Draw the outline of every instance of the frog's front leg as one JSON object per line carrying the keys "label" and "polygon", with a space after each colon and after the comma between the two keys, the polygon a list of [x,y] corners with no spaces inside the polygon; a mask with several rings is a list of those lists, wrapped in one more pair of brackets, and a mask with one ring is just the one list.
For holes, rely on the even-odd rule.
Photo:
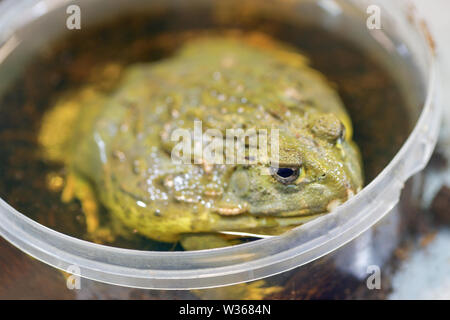
{"label": "frog's front leg", "polygon": [[63,202],[67,203],[77,199],[81,202],[82,210],[85,216],[86,221],[87,233],[91,240],[98,243],[111,242],[114,240],[114,236],[109,229],[100,227],[100,223],[98,202],[94,191],[90,183],[75,173],[69,173],[66,178],[66,183],[61,196]]}
{"label": "frog's front leg", "polygon": [[[192,290],[199,298],[203,299],[226,300],[236,299],[241,300],[260,300],[270,295],[281,291],[283,287],[275,286],[267,287],[265,280],[259,280],[251,283],[242,283],[230,286],[216,288]],[[189,250],[202,250],[223,247],[240,243],[240,239],[218,234],[193,234],[182,236],[180,242],[184,249]]]}

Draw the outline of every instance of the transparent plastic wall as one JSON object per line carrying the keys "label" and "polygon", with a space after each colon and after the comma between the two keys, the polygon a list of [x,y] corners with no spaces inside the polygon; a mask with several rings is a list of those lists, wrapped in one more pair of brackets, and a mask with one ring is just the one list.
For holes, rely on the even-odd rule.
{"label": "transparent plastic wall", "polygon": [[[436,142],[440,119],[440,110],[437,97],[439,90],[432,45],[424,24],[403,1],[343,1],[257,1],[257,10],[275,12],[288,18],[319,26],[346,37],[356,45],[369,52],[393,74],[407,99],[411,118],[415,120],[414,130],[399,152],[384,170],[359,193],[332,213],[310,222],[280,236],[226,248],[187,252],[157,252],[130,250],[103,246],[70,237],[45,227],[26,217],[0,199],[0,234],[17,247],[34,257],[59,269],[65,270],[72,265],[79,266],[83,277],[115,285],[162,290],[205,288],[230,285],[278,275],[267,280],[274,286],[290,270],[295,268],[306,273],[311,272],[311,262],[322,257],[320,264],[327,264],[329,255],[335,259],[344,259],[344,250],[336,250],[372,227],[396,206],[406,180],[424,167],[428,161]],[[54,27],[65,23],[65,10],[69,1],[34,0],[30,1],[2,1],[0,8],[0,94],[6,89],[33,54],[67,29]],[[125,11],[134,11],[161,6],[211,5],[225,5],[217,1],[153,1],[79,0],[78,4],[82,7],[86,26]],[[366,27],[368,5],[379,5],[383,11],[383,29],[371,30]],[[254,1],[228,1],[225,6],[236,9]],[[394,214],[388,219],[396,219]]]}

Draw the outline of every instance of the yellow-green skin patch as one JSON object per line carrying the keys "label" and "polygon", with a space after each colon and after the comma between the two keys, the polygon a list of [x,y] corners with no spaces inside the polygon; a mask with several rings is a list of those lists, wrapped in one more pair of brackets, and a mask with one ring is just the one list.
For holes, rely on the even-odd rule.
{"label": "yellow-green skin patch", "polygon": [[[126,68],[116,89],[107,94],[89,87],[61,98],[44,119],[40,139],[48,158],[63,162],[76,180],[88,182],[98,200],[126,226],[152,239],[169,242],[179,241],[182,235],[226,231],[275,234],[329,211],[363,188],[362,169],[359,153],[352,140],[351,122],[338,96],[321,74],[309,67],[305,58],[295,51],[262,36],[237,38],[221,37],[203,38],[189,42],[174,56],[155,63],[137,64]],[[300,167],[300,177],[291,183],[283,184],[267,173],[271,164],[263,162],[252,165],[218,165],[210,166],[190,164],[175,165],[171,159],[171,152],[175,143],[170,140],[172,131],[180,127],[193,130],[194,120],[202,120],[203,130],[211,128],[218,129],[225,135],[225,130],[233,128],[279,129],[280,143],[280,166]]]}

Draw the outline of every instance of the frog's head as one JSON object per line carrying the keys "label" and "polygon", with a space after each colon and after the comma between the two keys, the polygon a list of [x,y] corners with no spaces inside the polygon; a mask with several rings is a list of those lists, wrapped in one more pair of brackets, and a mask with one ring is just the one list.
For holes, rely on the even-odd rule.
{"label": "frog's head", "polygon": [[329,212],[360,190],[363,183],[360,155],[356,146],[351,139],[351,125],[347,118],[341,120],[333,114],[316,112],[309,115],[302,128],[289,126],[280,127],[279,134],[279,151],[277,163],[261,163],[253,165],[237,166],[231,175],[227,191],[224,196],[224,206],[219,207],[219,213],[225,214],[234,212],[227,209],[226,203],[237,203],[246,207],[246,211],[255,216],[273,216],[284,217],[310,215]]}

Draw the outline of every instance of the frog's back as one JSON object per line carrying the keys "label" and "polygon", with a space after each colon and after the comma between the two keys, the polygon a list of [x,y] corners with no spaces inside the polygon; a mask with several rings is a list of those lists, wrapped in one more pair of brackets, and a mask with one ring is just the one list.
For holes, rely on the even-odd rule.
{"label": "frog's back", "polygon": [[[232,128],[238,114],[251,125],[261,123],[253,120],[256,115],[264,116],[269,113],[277,117],[289,119],[291,112],[302,112],[313,109],[334,114],[343,122],[350,134],[352,130],[350,120],[339,98],[323,75],[309,67],[307,58],[290,47],[278,43],[263,35],[255,34],[251,36],[233,37],[209,37],[193,40],[184,46],[176,56],[153,64],[140,64],[132,67],[123,83],[124,87],[118,95],[124,97],[144,98],[145,104],[144,109],[155,111],[157,117],[164,115],[162,120],[187,117],[202,120],[208,125],[208,118],[215,128]],[[148,121],[155,121],[155,116]],[[167,110],[160,114],[159,110]],[[232,117],[226,122],[228,115]]]}
{"label": "frog's back", "polygon": [[[97,188],[102,202],[132,228],[138,226],[142,233],[159,239],[174,240],[178,234],[199,231],[203,232],[219,228],[220,223],[227,225],[221,217],[209,213],[209,208],[214,208],[216,204],[211,194],[223,195],[229,178],[227,169],[221,165],[209,171],[196,165],[176,166],[170,157],[175,142],[171,141],[171,133],[180,127],[192,130],[196,120],[202,121],[203,129],[217,129],[223,133],[230,128],[250,128],[263,129],[281,125],[291,137],[298,137],[305,133],[307,148],[320,148],[319,143],[313,143],[308,121],[317,113],[334,114],[345,127],[346,140],[351,141],[351,122],[339,98],[321,74],[309,67],[307,59],[290,48],[275,42],[264,36],[256,34],[249,36],[227,37],[205,37],[187,43],[175,56],[153,63],[136,64],[127,68],[116,90],[109,94],[97,94],[90,98],[80,99],[76,96],[69,102],[80,110],[75,122],[80,124],[73,130],[71,139],[66,137],[57,147],[62,161],[92,182]],[[348,161],[355,170],[355,182],[342,183],[355,190],[361,187],[359,161],[355,148]],[[242,217],[247,225],[260,223],[257,218],[248,216]],[[164,210],[165,221],[161,223],[160,213]]]}

